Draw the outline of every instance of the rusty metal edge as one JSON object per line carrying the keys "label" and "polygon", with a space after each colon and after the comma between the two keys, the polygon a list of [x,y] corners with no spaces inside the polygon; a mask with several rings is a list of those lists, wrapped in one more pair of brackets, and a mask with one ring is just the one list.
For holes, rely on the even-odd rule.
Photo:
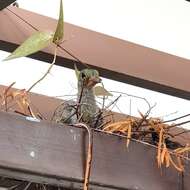
{"label": "rusty metal edge", "polygon": [[[25,170],[21,170],[17,168],[13,168],[5,167],[0,165],[0,177],[9,178],[11,178],[17,180],[29,181],[30,182],[44,184],[49,184],[54,186],[58,186],[66,188],[70,188],[78,190],[83,188],[83,181],[73,178],[66,178],[58,176],[56,176],[40,173],[36,173],[31,171]],[[90,184],[90,188],[93,190],[129,190],[128,188],[118,187],[113,186],[104,184],[100,184],[96,182],[91,181]]]}

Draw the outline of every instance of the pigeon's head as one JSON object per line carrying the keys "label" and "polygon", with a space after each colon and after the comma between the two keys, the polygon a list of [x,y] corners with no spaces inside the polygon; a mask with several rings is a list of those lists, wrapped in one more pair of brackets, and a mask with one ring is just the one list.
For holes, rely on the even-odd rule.
{"label": "pigeon's head", "polygon": [[81,70],[79,75],[79,79],[78,77],[80,83],[84,86],[83,87],[89,88],[90,89],[96,85],[96,84],[101,82],[101,77],[100,79],[99,72],[97,70],[93,69],[83,69],[85,70]]}

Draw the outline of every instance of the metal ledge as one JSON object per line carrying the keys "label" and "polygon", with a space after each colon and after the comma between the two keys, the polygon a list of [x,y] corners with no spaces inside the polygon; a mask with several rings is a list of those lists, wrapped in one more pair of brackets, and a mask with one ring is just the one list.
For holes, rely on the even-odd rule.
{"label": "metal ledge", "polygon": [[[48,183],[65,187],[73,187],[81,189],[83,180],[86,146],[87,139],[84,130],[78,128],[66,126],[59,126],[55,124],[42,121],[38,122],[31,121],[24,117],[4,112],[0,112],[0,175],[17,179],[28,180],[40,183]],[[181,177],[177,171],[171,167],[167,169],[164,168],[161,170],[157,168],[156,159],[156,151],[154,147],[136,142],[131,142],[128,151],[126,148],[126,139],[95,132],[94,135],[94,140],[93,161],[90,180],[90,185],[92,190],[106,190],[121,189],[125,190],[129,189],[150,190],[179,190],[179,185],[183,184],[184,190],[188,190],[190,185],[190,173],[189,162],[186,163],[186,170],[184,174],[183,183],[181,181]]]}

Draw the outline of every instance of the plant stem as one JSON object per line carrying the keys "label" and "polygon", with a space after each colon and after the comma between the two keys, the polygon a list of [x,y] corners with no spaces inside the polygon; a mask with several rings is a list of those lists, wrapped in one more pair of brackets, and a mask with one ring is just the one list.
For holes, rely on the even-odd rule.
{"label": "plant stem", "polygon": [[92,128],[90,128],[86,125],[82,123],[77,123],[79,124],[75,124],[74,126],[81,127],[85,129],[88,133],[88,144],[87,157],[86,161],[85,176],[84,181],[83,190],[88,190],[89,188],[88,189],[89,185],[89,181],[91,168],[92,161],[92,157],[93,141],[93,132]]}
{"label": "plant stem", "polygon": [[38,80],[26,91],[29,92],[40,82],[49,74],[52,68],[56,61],[57,52],[56,54],[57,50],[57,46],[55,49],[53,62],[51,64],[46,73]]}

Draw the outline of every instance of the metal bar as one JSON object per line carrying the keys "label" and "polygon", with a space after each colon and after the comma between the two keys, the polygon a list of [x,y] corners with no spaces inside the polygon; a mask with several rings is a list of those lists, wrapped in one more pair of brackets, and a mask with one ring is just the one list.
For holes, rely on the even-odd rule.
{"label": "metal bar", "polygon": [[[188,81],[190,66],[190,61],[182,58],[148,48],[132,43],[95,32],[76,26],[66,23],[65,24],[65,36],[66,42],[62,44],[62,47],[68,50],[85,63],[93,67],[98,68],[103,76],[138,86],[142,87],[187,99],[190,99],[190,85]],[[32,27],[27,24],[8,10],[6,9],[0,12],[0,21],[1,25],[0,30],[0,49],[8,51],[13,50],[16,46],[20,44],[35,31]],[[8,8],[39,30],[55,30],[56,24],[56,20],[14,7]],[[69,55],[62,50],[58,50],[58,57],[56,64],[66,67],[73,67],[73,62],[74,58]],[[31,57],[49,62],[52,58],[53,51],[53,47],[45,48],[42,52],[32,55]]]}
{"label": "metal bar", "polygon": [[[0,112],[0,175],[40,183],[51,183],[49,184],[68,187],[73,185],[79,189],[82,185],[84,174],[84,166],[87,142],[86,133],[81,129],[73,127],[56,125],[52,123],[31,121],[24,117],[8,113]],[[171,167],[167,168],[158,169],[156,162],[156,149],[151,146],[136,142],[131,142],[128,150],[126,148],[126,139],[110,135],[94,132],[94,142],[93,161],[90,182],[92,189],[109,189],[118,189],[165,190],[171,189],[178,190],[178,181],[179,176],[177,171]],[[189,175],[189,160],[186,163],[184,190],[188,190],[190,184]]]}
{"label": "metal bar", "polygon": [[16,1],[14,0],[0,0],[0,12],[2,10],[14,2]]}

